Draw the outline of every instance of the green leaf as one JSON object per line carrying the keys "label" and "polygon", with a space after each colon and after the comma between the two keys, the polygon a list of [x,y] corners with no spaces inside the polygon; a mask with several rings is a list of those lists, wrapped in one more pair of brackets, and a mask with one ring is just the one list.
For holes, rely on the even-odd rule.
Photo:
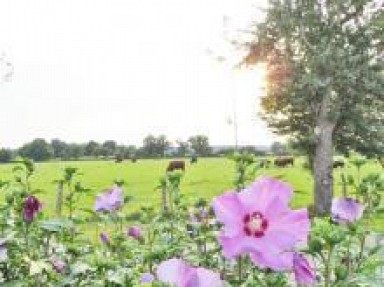
{"label": "green leaf", "polygon": [[54,232],[59,232],[65,229],[68,229],[73,228],[73,222],[70,220],[66,219],[62,219],[58,218],[59,219],[52,219],[43,221],[40,223],[40,227],[45,230],[47,231]]}
{"label": "green leaf", "polygon": [[1,283],[1,286],[4,287],[22,287],[26,286],[23,281],[16,280],[12,280],[12,281]]}

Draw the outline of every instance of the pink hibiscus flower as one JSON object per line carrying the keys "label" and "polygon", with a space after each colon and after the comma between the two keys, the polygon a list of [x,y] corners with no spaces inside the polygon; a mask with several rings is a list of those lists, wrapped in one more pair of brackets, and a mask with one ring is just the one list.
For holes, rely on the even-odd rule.
{"label": "pink hibiscus flower", "polygon": [[364,208],[365,208],[363,204],[352,198],[337,198],[333,199],[331,211],[332,215],[332,219],[337,222],[343,224],[351,223],[359,219],[363,216]]}
{"label": "pink hibiscus flower", "polygon": [[291,269],[292,267],[292,250],[300,243],[305,244],[307,239],[310,228],[310,220],[306,209],[295,210],[291,210],[288,204],[293,192],[291,187],[286,183],[267,177],[263,177],[256,181],[249,187],[239,193],[233,192],[229,192],[217,197],[212,204],[218,221],[224,224],[223,232],[219,235],[218,240],[222,247],[224,255],[228,258],[234,258],[243,254],[249,254],[253,262],[258,266],[264,268],[270,268],[277,271]]}
{"label": "pink hibiscus flower", "polygon": [[108,211],[110,212],[115,211],[121,208],[124,202],[124,195],[122,189],[116,186],[112,187],[114,188],[108,190],[105,192],[98,195],[97,195],[95,203],[95,211],[99,212],[100,211]]}

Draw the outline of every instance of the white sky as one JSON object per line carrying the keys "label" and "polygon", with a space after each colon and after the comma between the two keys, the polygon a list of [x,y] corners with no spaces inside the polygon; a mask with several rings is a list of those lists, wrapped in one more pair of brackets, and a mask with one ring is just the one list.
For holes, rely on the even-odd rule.
{"label": "white sky", "polygon": [[[231,36],[236,28],[244,28],[249,21],[261,17],[252,5],[266,2],[254,0],[51,0],[0,0],[0,49],[14,65],[15,73],[11,82],[0,84],[0,146],[15,147],[36,137],[49,139],[57,137],[70,142],[84,142],[92,139],[100,141],[111,139],[127,144],[140,144],[143,137],[150,133],[157,135],[163,133],[171,139],[185,139],[190,135],[201,133],[209,135],[212,144],[233,144],[233,129],[226,121],[232,113],[232,96],[236,94],[239,129],[239,141],[243,144],[269,144],[273,139],[261,120],[257,118],[258,99],[262,92],[262,69],[232,72],[228,65],[215,61],[216,55],[229,55],[231,45],[224,39],[225,29]],[[223,16],[228,16],[227,25],[223,25]]]}

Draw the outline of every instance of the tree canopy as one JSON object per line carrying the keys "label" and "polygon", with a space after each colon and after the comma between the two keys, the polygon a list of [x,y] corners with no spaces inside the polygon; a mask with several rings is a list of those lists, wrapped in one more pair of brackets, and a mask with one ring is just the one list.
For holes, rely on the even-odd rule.
{"label": "tree canopy", "polygon": [[49,159],[52,158],[53,154],[53,150],[51,146],[43,139],[37,138],[31,142],[24,145],[19,149],[19,153],[21,156],[29,158],[34,160],[35,161],[44,161]]}
{"label": "tree canopy", "polygon": [[249,53],[245,59],[247,65],[266,61],[268,69],[268,82],[267,95],[262,99],[263,117],[275,132],[282,135],[290,135],[305,148],[309,155],[314,157],[315,185],[315,199],[318,213],[325,213],[329,211],[332,192],[332,171],[331,160],[334,147],[340,150],[352,149],[364,152],[379,152],[384,138],[383,128],[384,124],[384,88],[382,59],[383,37],[382,13],[377,1],[359,0],[331,1],[327,0],[271,0],[264,22],[255,25],[254,40],[250,45]]}
{"label": "tree canopy", "polygon": [[208,137],[204,135],[197,135],[189,138],[188,141],[192,150],[197,154],[203,156],[207,155],[211,153],[211,148],[210,146]]}

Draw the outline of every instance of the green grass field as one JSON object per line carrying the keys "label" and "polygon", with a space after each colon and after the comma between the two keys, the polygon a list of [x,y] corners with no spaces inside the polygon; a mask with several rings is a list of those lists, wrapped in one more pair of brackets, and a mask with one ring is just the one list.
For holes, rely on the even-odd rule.
{"label": "green grass field", "polygon": [[[155,190],[159,179],[164,173],[169,160],[140,160],[136,163],[127,162],[117,163],[110,161],[90,161],[37,163],[36,172],[31,179],[32,189],[42,189],[43,193],[39,195],[43,202],[45,211],[49,214],[53,214],[56,192],[56,185],[53,181],[62,177],[64,168],[69,166],[78,168],[82,174],[78,179],[82,182],[85,187],[93,189],[90,195],[82,198],[81,207],[86,208],[93,208],[94,196],[104,189],[110,187],[115,179],[123,179],[125,183],[124,189],[126,195],[132,196],[133,200],[126,207],[127,212],[133,212],[143,205],[158,205],[160,201],[160,192]],[[200,159],[198,163],[194,165],[187,164],[187,169],[181,185],[182,192],[190,202],[201,197],[209,199],[228,190],[233,186],[234,168],[232,161],[224,158],[211,158],[207,159]],[[271,168],[259,170],[257,174],[259,176],[264,174],[276,177],[291,184],[294,188],[295,194],[292,204],[293,207],[302,207],[312,203],[313,199],[312,191],[313,181],[311,174],[302,167],[302,162],[297,162],[295,167],[281,168]],[[12,164],[2,164],[0,168],[0,180],[6,180],[12,179]],[[384,213],[373,220],[372,224],[376,230],[384,231]],[[378,164],[371,163],[363,167],[363,174],[374,171],[378,172],[382,169]],[[335,187],[336,193],[340,193],[340,171],[335,170]],[[352,174],[356,171],[351,167],[346,167],[347,172]]]}

